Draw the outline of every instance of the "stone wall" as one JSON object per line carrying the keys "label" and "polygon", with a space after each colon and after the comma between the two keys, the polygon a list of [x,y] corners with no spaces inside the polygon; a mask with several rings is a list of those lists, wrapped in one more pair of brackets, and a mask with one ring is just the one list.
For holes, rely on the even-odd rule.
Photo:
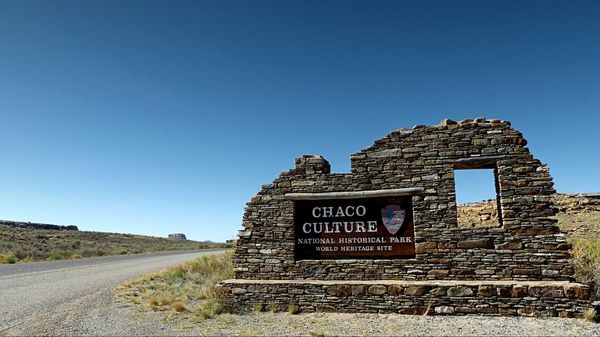
{"label": "stone wall", "polygon": [[[573,272],[568,243],[558,227],[551,197],[555,192],[547,167],[529,153],[524,137],[506,121],[479,119],[457,122],[446,120],[435,126],[417,126],[392,132],[369,147],[351,156],[351,173],[343,174],[330,173],[330,164],[321,156],[304,156],[296,159],[295,168],[282,173],[270,184],[264,185],[261,190],[247,205],[234,257],[235,279],[225,282],[222,288],[227,297],[226,303],[233,310],[267,299],[302,303],[309,310],[322,306],[332,306],[341,311],[401,312],[408,308],[422,308],[431,294],[440,313],[458,313],[465,308],[463,313],[474,313],[489,310],[489,314],[528,314],[546,308],[546,314],[581,312],[581,306],[590,290],[575,299],[566,295]],[[415,258],[376,259],[295,260],[294,202],[285,196],[294,193],[355,192],[396,190],[415,190],[412,196],[416,250]],[[455,169],[494,169],[497,194],[498,225],[490,227],[458,227],[454,175]],[[499,294],[505,282],[509,282],[511,287],[526,287],[524,295],[518,299]],[[353,296],[352,282],[372,282],[364,287],[382,290],[367,290],[361,301]],[[406,293],[407,282],[428,282],[423,294]],[[545,289],[549,282],[559,282],[560,291],[542,290],[543,296],[532,296],[537,286]],[[452,287],[469,288],[473,294],[465,297],[448,295]],[[403,294],[395,299],[388,282],[395,282]],[[350,289],[350,296],[337,296],[329,292],[333,289]],[[434,292],[440,297],[430,293],[440,281],[454,283]],[[480,290],[480,282],[490,282],[490,297]],[[325,285],[313,282],[334,282]],[[583,290],[588,287],[573,284]]]}
{"label": "stone wall", "polygon": [[[511,127],[509,122],[494,120],[477,119],[454,123],[448,119],[433,127],[417,126],[411,129],[400,129],[379,140],[372,146],[352,156],[352,174],[330,174],[330,164],[321,156],[305,156],[297,159],[295,168],[281,174],[272,184],[264,185],[261,191],[249,202],[243,218],[244,230],[240,232],[235,257],[236,278],[249,279],[394,279],[404,280],[447,279],[509,280],[513,279],[534,280],[568,280],[573,273],[569,252],[570,247],[552,217],[555,213],[550,197],[555,192],[547,167],[530,154],[522,134]],[[408,188],[421,186],[425,192],[413,196],[414,225],[417,254],[414,259],[368,260],[294,261],[293,202],[285,199],[286,192],[311,192],[354,191]],[[496,170],[499,202],[502,218],[498,228],[460,228],[457,223],[457,208],[455,198],[454,169],[489,168]]]}
{"label": "stone wall", "polygon": [[297,280],[280,281],[266,280],[259,283],[247,280],[233,280],[220,289],[228,295],[227,305],[229,311],[238,312],[254,310],[258,307],[275,307],[275,310],[285,311],[293,304],[302,312],[326,312],[424,314],[479,314],[505,316],[541,316],[582,317],[582,312],[590,306],[590,290],[587,286],[561,281],[556,282],[506,281],[364,281],[343,281]]}

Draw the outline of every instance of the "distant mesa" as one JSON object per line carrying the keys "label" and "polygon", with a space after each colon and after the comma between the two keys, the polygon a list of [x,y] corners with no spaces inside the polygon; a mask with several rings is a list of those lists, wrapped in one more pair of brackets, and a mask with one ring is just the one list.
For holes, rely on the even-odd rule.
{"label": "distant mesa", "polygon": [[4,220],[0,220],[0,225],[5,225],[18,228],[34,229],[49,230],[61,230],[78,231],[78,227],[74,225],[58,225],[38,223],[24,222],[10,221]]}
{"label": "distant mesa", "polygon": [[187,240],[185,234],[181,233],[173,233],[168,235],[168,239],[177,240]]}

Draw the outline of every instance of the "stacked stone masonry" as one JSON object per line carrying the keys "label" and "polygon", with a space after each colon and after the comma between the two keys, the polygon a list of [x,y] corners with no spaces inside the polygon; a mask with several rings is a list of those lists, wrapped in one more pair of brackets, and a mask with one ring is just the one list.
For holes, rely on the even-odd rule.
{"label": "stacked stone masonry", "polygon": [[282,281],[264,280],[260,283],[253,280],[231,280],[219,289],[228,295],[228,306],[230,311],[240,312],[270,307],[285,312],[292,304],[304,312],[393,313],[406,314],[477,314],[511,316],[543,316],[582,317],[582,312],[590,306],[590,289],[583,285],[560,281],[556,282],[536,281],[394,281],[324,281],[314,280]]}
{"label": "stacked stone masonry", "polygon": [[[458,122],[446,120],[435,126],[419,126],[394,131],[371,146],[351,156],[351,174],[330,173],[330,164],[321,156],[304,156],[297,159],[295,168],[283,173],[270,184],[263,186],[261,191],[247,204],[234,258],[235,281],[244,280],[250,282],[236,287],[247,291],[235,293],[226,281],[224,287],[231,307],[257,302],[265,290],[304,304],[313,301],[312,308],[318,308],[319,299],[336,306],[346,311],[399,311],[401,307],[426,307],[425,298],[410,297],[405,304],[390,300],[390,293],[380,294],[375,300],[367,296],[364,305],[354,304],[354,297],[323,296],[329,289],[309,283],[295,283],[291,286],[284,283],[263,283],[267,280],[338,280],[338,286],[344,287],[347,281],[425,281],[450,280],[466,282],[475,281],[523,281],[566,282],[572,279],[573,269],[569,251],[571,247],[559,230],[551,197],[555,192],[547,167],[529,153],[524,137],[506,121],[479,118]],[[416,249],[416,257],[407,259],[313,260],[294,260],[293,201],[285,199],[286,194],[385,190],[421,187],[422,191],[412,195]],[[500,223],[498,227],[468,228],[458,226],[454,176],[455,169],[494,169]],[[556,308],[565,304],[569,297],[553,297],[552,300],[531,300],[536,312],[571,312],[586,300],[579,298],[563,311]],[[490,313],[501,313],[500,308],[525,309],[528,299],[490,302],[488,296],[475,296],[471,304],[491,305]],[[453,304],[454,296],[442,297],[442,301],[456,313],[463,309]],[[303,290],[302,295],[290,292]]]}

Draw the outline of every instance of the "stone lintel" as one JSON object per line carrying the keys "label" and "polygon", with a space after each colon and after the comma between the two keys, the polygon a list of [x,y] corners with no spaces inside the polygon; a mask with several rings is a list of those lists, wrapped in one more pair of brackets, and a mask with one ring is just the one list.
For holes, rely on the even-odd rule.
{"label": "stone lintel", "polygon": [[468,169],[489,168],[495,168],[496,162],[499,160],[507,159],[509,157],[504,155],[497,156],[477,156],[466,158],[457,159],[453,162],[455,169]]}
{"label": "stone lintel", "polygon": [[418,194],[423,192],[425,188],[419,187],[415,187],[411,188],[390,189],[380,190],[356,191],[333,192],[315,193],[289,193],[285,194],[285,200],[317,200],[340,199],[370,198],[379,197],[385,197],[402,196]]}

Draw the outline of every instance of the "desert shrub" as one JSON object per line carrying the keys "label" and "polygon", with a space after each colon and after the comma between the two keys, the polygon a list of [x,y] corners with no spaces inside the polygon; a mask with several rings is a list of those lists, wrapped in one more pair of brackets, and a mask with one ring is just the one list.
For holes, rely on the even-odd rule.
{"label": "desert shrub", "polygon": [[201,307],[197,312],[198,316],[204,319],[209,319],[214,317],[225,312],[225,307],[222,299],[215,297],[204,300]]}
{"label": "desert shrub", "polygon": [[17,262],[17,260],[16,256],[12,254],[8,254],[4,255],[5,254],[0,254],[0,264],[13,264]]}
{"label": "desert shrub", "polygon": [[61,260],[63,259],[63,255],[58,251],[56,250],[54,250],[50,252],[48,257],[47,259],[56,261],[57,260]]}
{"label": "desert shrub", "polygon": [[578,281],[590,285],[592,289],[592,296],[596,299],[600,298],[600,238],[593,238],[589,239],[575,239],[571,240],[573,247],[572,253],[575,270],[575,276]]}
{"label": "desert shrub", "polygon": [[30,257],[30,254],[24,249],[20,248],[16,250],[15,255],[18,260],[24,260],[29,257]]}
{"label": "desert shrub", "polygon": [[186,268],[186,265],[180,265],[175,267],[164,275],[171,282],[175,282],[182,281],[184,280],[189,269],[190,268]]}
{"label": "desert shrub", "polygon": [[71,244],[71,248],[74,249],[79,249],[81,246],[81,241],[79,240],[77,240],[72,243]]}
{"label": "desert shrub", "polygon": [[50,255],[50,254],[47,250],[43,249],[35,249],[31,251],[31,254],[32,260],[37,261],[45,260],[49,259]]}
{"label": "desert shrub", "polygon": [[94,252],[89,249],[84,249],[81,253],[82,256],[86,258],[88,258],[94,256]]}

